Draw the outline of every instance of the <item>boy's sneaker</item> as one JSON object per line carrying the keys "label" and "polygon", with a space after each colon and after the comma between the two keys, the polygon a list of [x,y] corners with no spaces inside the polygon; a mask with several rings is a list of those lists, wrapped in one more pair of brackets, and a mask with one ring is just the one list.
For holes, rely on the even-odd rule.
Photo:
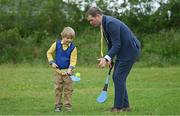
{"label": "boy's sneaker", "polygon": [[61,111],[61,107],[55,107],[55,112],[60,112]]}
{"label": "boy's sneaker", "polygon": [[65,108],[68,112],[72,112],[72,107],[65,107]]}

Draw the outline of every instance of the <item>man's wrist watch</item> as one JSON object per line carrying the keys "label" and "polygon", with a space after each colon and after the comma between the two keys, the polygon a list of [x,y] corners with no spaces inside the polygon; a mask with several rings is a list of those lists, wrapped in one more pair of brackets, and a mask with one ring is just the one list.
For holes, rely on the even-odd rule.
{"label": "man's wrist watch", "polygon": [[104,58],[107,63],[108,61],[108,59]]}

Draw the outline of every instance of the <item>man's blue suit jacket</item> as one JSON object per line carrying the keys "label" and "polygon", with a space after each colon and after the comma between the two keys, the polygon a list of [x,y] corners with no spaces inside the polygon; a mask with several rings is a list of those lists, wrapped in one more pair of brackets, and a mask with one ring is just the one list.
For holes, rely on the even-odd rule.
{"label": "man's blue suit jacket", "polygon": [[119,20],[110,16],[104,15],[103,16],[102,20],[102,24],[104,31],[104,37],[106,40],[108,47],[108,53],[107,55],[111,57],[113,59],[115,55],[117,58],[117,60],[125,61],[130,60],[136,58],[136,57],[139,53],[140,49],[140,43],[139,41],[132,32],[129,28],[129,27]]}

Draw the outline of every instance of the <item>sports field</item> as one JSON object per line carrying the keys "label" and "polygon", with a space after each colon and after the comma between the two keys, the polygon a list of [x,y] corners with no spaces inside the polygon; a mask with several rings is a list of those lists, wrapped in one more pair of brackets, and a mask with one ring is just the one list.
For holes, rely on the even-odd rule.
{"label": "sports field", "polygon": [[[114,115],[110,112],[113,102],[113,83],[111,78],[110,84],[108,90],[108,98],[106,102],[102,104],[96,103],[96,98],[99,94],[104,84],[105,79],[108,69],[103,70],[99,69],[95,66],[87,67],[79,67],[75,70],[81,73],[81,81],[74,83],[73,102],[73,110],[71,113],[64,110],[64,108],[62,112],[54,112],[54,101],[53,78],[53,71],[50,67],[41,65],[35,66],[20,64],[22,65],[1,65],[0,68],[0,115],[59,115],[57,114],[64,115],[62,114],[71,115]],[[132,112],[125,112],[119,114],[128,115],[176,115],[180,114],[180,67],[154,68],[142,68],[134,67],[129,76],[127,82],[128,89],[130,102],[132,108]]]}

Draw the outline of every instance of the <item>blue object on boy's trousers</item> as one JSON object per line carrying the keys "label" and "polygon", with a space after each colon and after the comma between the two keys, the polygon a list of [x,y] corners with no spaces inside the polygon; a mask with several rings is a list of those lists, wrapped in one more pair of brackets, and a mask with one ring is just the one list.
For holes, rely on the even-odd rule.
{"label": "blue object on boy's trousers", "polygon": [[80,78],[74,75],[69,76],[71,77],[72,81],[77,82],[81,80]]}

